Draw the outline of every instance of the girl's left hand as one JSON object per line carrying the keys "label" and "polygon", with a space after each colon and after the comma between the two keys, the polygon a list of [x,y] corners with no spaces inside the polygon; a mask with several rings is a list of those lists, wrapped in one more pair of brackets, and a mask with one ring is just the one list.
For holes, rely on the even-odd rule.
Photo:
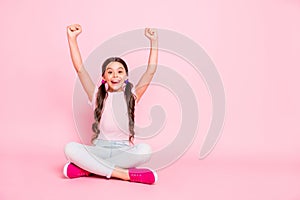
{"label": "girl's left hand", "polygon": [[156,41],[157,39],[157,30],[152,28],[145,28],[145,36],[152,41]]}

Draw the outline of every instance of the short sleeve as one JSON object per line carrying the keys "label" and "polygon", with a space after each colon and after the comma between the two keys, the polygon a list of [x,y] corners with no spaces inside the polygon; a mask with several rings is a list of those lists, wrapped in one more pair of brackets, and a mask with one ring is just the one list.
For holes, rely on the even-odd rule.
{"label": "short sleeve", "polygon": [[88,103],[92,108],[94,111],[96,107],[96,100],[98,89],[96,86],[93,93],[92,101],[88,100]]}
{"label": "short sleeve", "polygon": [[136,88],[134,87],[132,87],[131,91],[136,97]]}
{"label": "short sleeve", "polygon": [[136,92],[136,88],[134,86],[131,90],[132,93],[135,97],[135,104],[138,104]]}

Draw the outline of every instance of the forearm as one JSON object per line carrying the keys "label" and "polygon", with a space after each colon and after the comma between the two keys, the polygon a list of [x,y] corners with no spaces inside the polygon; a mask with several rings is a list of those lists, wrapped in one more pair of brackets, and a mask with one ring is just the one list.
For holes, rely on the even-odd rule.
{"label": "forearm", "polygon": [[153,74],[155,73],[157,67],[158,59],[158,41],[156,40],[154,40],[150,42],[150,53],[148,63],[147,72]]}
{"label": "forearm", "polygon": [[76,39],[77,38],[68,38],[69,45],[70,49],[71,58],[73,63],[73,65],[76,71],[80,81],[84,89],[87,94],[90,101],[92,101],[93,95],[94,90],[95,86],[90,76],[86,70],[83,65],[81,56],[78,45]]}
{"label": "forearm", "polygon": [[82,71],[83,66],[82,64],[82,60],[78,45],[76,38],[68,38],[68,41],[70,50],[70,54],[72,61],[74,67],[77,73],[81,73],[79,72]]}
{"label": "forearm", "polygon": [[148,87],[156,71],[158,60],[158,40],[157,33],[155,29],[147,28],[145,28],[145,35],[150,41],[150,53],[148,61],[148,65],[145,73],[144,73],[135,87],[136,96],[137,98],[137,102],[139,102],[139,101]]}

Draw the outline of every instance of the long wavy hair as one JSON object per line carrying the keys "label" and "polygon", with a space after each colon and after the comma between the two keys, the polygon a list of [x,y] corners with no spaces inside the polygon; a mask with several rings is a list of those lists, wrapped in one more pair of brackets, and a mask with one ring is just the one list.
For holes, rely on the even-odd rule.
{"label": "long wavy hair", "polygon": [[[92,129],[94,133],[94,135],[92,138],[92,142],[97,138],[100,133],[98,126],[101,120],[103,109],[107,95],[108,95],[106,90],[105,83],[103,83],[99,86],[96,98],[96,107],[94,111],[94,117],[95,121],[92,125]],[[124,96],[126,100],[128,113],[129,125],[129,142],[133,143],[134,135],[135,135],[134,126],[134,122],[135,100],[136,98],[132,91],[133,84],[126,80],[126,84],[124,92]],[[112,62],[118,62],[122,64],[125,69],[127,76],[128,74],[128,69],[127,65],[124,60],[118,57],[111,57],[107,59],[103,62],[102,69],[102,76],[104,75],[107,65]]]}

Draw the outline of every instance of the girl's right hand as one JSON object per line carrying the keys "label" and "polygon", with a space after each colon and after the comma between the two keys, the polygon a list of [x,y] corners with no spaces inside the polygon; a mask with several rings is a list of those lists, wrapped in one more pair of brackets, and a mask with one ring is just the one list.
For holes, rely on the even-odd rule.
{"label": "girl's right hand", "polygon": [[71,24],[73,25],[69,25],[67,28],[67,34],[69,38],[77,38],[77,37],[82,31],[82,29],[80,25],[78,24]]}

